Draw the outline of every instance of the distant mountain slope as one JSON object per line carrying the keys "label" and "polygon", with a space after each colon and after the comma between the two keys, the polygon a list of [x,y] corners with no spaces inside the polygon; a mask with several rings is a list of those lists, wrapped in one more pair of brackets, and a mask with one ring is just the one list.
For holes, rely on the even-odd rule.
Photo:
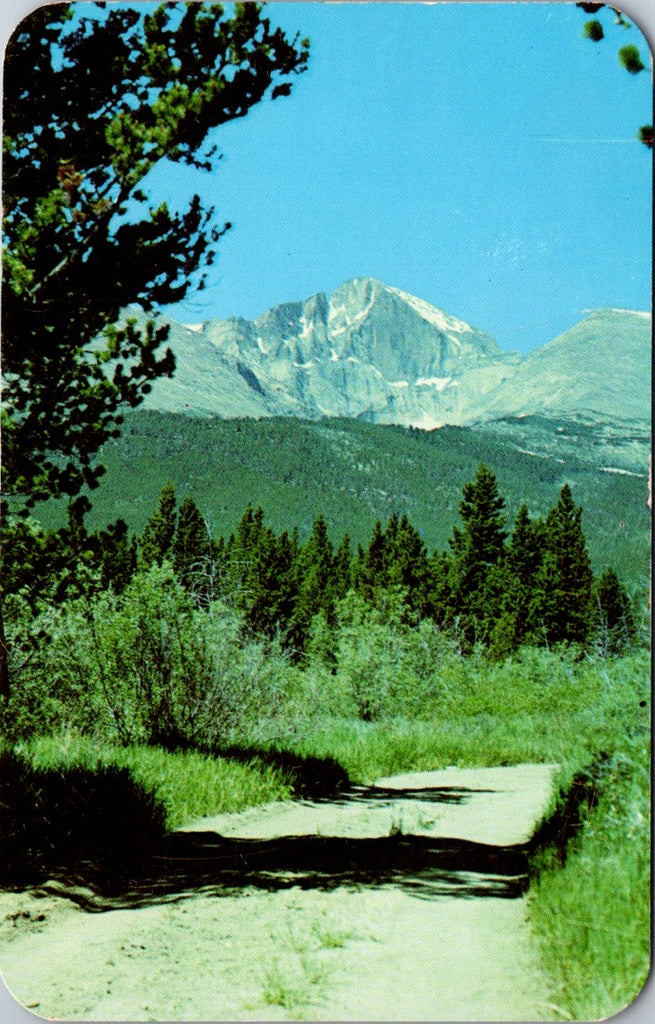
{"label": "distant mountain slope", "polygon": [[652,319],[649,313],[612,309],[601,309],[594,312],[584,320],[543,347],[531,353],[495,391],[485,397],[482,420],[499,416],[520,414],[582,415],[596,418],[647,421],[651,414],[651,339]]}
{"label": "distant mountain slope", "polygon": [[344,417],[430,429],[447,424],[471,424],[505,416],[538,413],[555,416],[648,421],[650,417],[651,314],[617,310],[599,310],[567,332],[525,358],[501,351],[492,337],[416,297],[371,278],[359,278],[342,285],[328,298],[323,292],[301,302],[288,302],[270,309],[252,321],[236,318],[186,327],[171,321],[170,344],[177,357],[175,379],[158,381],[145,402],[149,409],[237,417],[297,416],[301,418]]}

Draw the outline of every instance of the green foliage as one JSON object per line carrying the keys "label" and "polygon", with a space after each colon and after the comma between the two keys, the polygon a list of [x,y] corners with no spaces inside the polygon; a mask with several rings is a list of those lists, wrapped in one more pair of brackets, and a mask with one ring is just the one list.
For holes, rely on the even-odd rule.
{"label": "green foliage", "polygon": [[586,21],[583,31],[583,35],[595,42],[597,42],[604,38],[604,31],[601,23],[596,19]]}
{"label": "green foliage", "polygon": [[393,685],[400,655],[400,631],[402,627],[398,621],[398,602],[389,619],[385,623],[380,611],[372,606],[363,598],[353,593],[344,599],[339,608],[339,619],[340,623],[338,657],[339,673],[343,678],[357,714],[364,722],[378,719],[384,711],[388,712]]}
{"label": "green foliage", "polygon": [[48,732],[67,725],[125,744],[137,742],[156,744],[235,742],[247,728],[256,731],[259,716],[275,715],[285,701],[284,661],[275,648],[260,641],[244,640],[241,619],[216,602],[207,610],[198,609],[167,563],[136,575],[119,598],[111,591],[77,599],[55,610],[48,608],[33,619],[26,608],[12,608],[12,658],[21,659],[21,669],[6,708],[6,728],[16,735]]}
{"label": "green foliage", "polygon": [[586,642],[591,626],[591,598],[592,572],[581,523],[582,510],[574,505],[569,485],[565,483],[558,501],[548,514],[543,535],[544,548],[541,566],[536,577],[536,609],[534,613],[547,643],[557,643],[566,640],[581,643]]}
{"label": "green foliage", "polygon": [[104,531],[100,531],[98,535],[100,547],[100,584],[105,589],[110,589],[120,595],[135,574],[137,567],[137,542],[135,536],[129,537],[127,524],[122,520],[118,520]]}
{"label": "green foliage", "polygon": [[328,535],[327,526],[323,517],[319,516],[315,522],[310,537],[298,554],[295,567],[296,591],[293,609],[287,629],[287,641],[290,648],[298,655],[302,655],[312,620],[322,611],[329,626],[333,620],[336,595],[336,582],[334,578],[334,556],[332,543]]}
{"label": "green foliage", "polygon": [[621,48],[618,53],[620,64],[631,74],[637,74],[646,68],[642,61],[638,48],[635,45],[631,44]]}
{"label": "green foliage", "polygon": [[164,487],[160,495],[159,505],[147,522],[140,543],[142,563],[146,568],[155,565],[159,565],[170,556],[172,552],[177,520],[175,489],[169,481]]}
{"label": "green foliage", "polygon": [[454,527],[450,543],[453,555],[449,565],[449,582],[450,594],[446,624],[455,626],[465,646],[470,648],[477,640],[486,638],[488,631],[488,606],[485,594],[489,574],[503,557],[506,519],[503,513],[505,501],[499,494],[495,475],[487,466],[480,465],[474,481],[465,485],[459,507],[463,528]]}
{"label": "green foliage", "polygon": [[92,460],[107,438],[117,436],[122,419],[121,406],[138,404],[156,377],[173,372],[173,355],[156,356],[167,334],[150,320],[142,331],[133,319],[116,327],[121,311],[138,302],[147,312],[153,305],[180,300],[192,282],[201,287],[203,269],[213,261],[216,242],[225,229],[215,226],[212,209],[203,210],[197,195],[183,212],[172,212],[165,203],[154,209],[146,191],[146,174],[164,159],[209,171],[216,148],[205,143],[210,130],[244,114],[265,97],[288,93],[292,75],[306,68],[307,42],[289,42],[279,29],[273,29],[258,4],[237,4],[230,15],[219,5],[188,4],[141,10],[124,7],[76,9],[68,5],[43,6],[23,20],[9,42],[5,57],[3,188],[3,370],[4,384],[3,430],[5,473],[13,492],[29,504],[41,496],[77,494],[82,486],[94,487],[101,472]]}
{"label": "green foliage", "polygon": [[157,806],[162,809],[166,828],[172,829],[200,817],[241,810],[247,807],[277,799],[286,799],[292,794],[289,772],[259,758],[253,757],[243,762],[227,756],[211,755],[194,750],[169,751],[160,747],[120,746],[109,743],[98,744],[96,739],[67,731],[17,744],[17,753],[28,762],[35,771],[56,770],[63,774],[72,769],[82,770],[89,775],[96,773],[98,769],[113,768],[126,772],[142,791],[150,793]]}
{"label": "green foliage", "polygon": [[[483,766],[532,762],[560,764],[562,785],[565,790],[576,772],[593,761],[601,749],[610,755],[621,748],[626,737],[649,727],[649,655],[644,651],[614,659],[578,658],[575,651],[555,651],[526,647],[499,664],[479,655],[465,658],[437,631],[427,639],[428,653],[421,665],[414,648],[413,672],[374,722],[354,718],[351,705],[343,702],[341,713],[312,716],[293,742],[293,748],[306,755],[337,757],[353,781],[368,782],[393,773],[458,765]],[[412,701],[417,678],[422,684],[421,700]],[[306,683],[311,683],[311,668]]]}
{"label": "green foliage", "polygon": [[[119,437],[126,407],[135,408],[150,390],[152,381],[175,370],[172,352],[158,353],[169,332],[148,319],[140,329],[134,316],[118,323],[121,313],[135,303],[148,313],[155,305],[181,300],[192,283],[202,288],[205,268],[213,262],[216,244],[229,225],[219,228],[195,195],[186,210],[172,211],[165,202],[155,207],[147,193],[146,175],[165,160],[210,171],[216,147],[205,145],[210,130],[244,115],[263,98],[289,94],[292,75],[306,69],[308,40],[289,42],[280,29],[273,29],[258,3],[236,4],[228,16],[220,4],[163,4],[154,9],[76,5],[44,5],[23,19],[7,45],[4,64],[3,145],[3,321],[2,376],[3,490],[12,500],[2,502],[2,529],[16,512],[26,515],[36,502],[54,496],[72,501],[83,489],[95,489],[104,469],[95,459],[106,440]],[[0,608],[0,698],[9,692],[8,652]],[[40,587],[40,574],[33,575],[32,586]],[[41,562],[48,550],[39,548]]]}
{"label": "green foliage", "polygon": [[593,593],[593,601],[596,618],[596,631],[597,641],[603,653],[620,654],[634,642],[636,637],[636,628],[633,614],[627,592],[613,569],[608,569],[594,582]]}
{"label": "green foliage", "polygon": [[430,574],[425,544],[417,529],[410,523],[406,513],[399,519],[394,512],[383,531],[380,521],[376,520],[370,542],[365,550],[360,547],[352,568],[351,577],[354,589],[370,603],[377,605],[386,601],[388,590],[396,590],[403,593],[408,615],[427,614],[430,606]]}
{"label": "green foliage", "polygon": [[173,548],[173,564],[175,573],[185,587],[193,596],[196,603],[207,605],[215,595],[216,581],[216,554],[209,529],[192,496],[187,496],[182,503],[179,510]]}
{"label": "green foliage", "polygon": [[639,995],[647,979],[650,963],[650,783],[648,730],[647,725],[623,737],[616,751],[602,761],[595,780],[598,803],[585,817],[567,852],[565,870],[558,866],[542,873],[530,892],[530,920],[541,948],[543,964],[553,982],[553,1003],[562,1008],[568,1020],[602,1020],[620,1012]]}

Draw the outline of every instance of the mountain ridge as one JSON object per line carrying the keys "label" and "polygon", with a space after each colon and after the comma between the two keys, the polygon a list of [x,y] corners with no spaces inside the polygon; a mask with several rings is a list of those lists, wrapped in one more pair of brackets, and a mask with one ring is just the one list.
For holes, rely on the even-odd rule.
{"label": "mountain ridge", "polygon": [[356,278],[341,285],[330,295],[320,291],[307,299],[280,303],[250,321],[237,317],[185,326],[160,315],[160,321],[170,323],[169,343],[176,356],[177,370],[173,380],[159,380],[146,400],[146,408],[228,418],[284,416],[307,418],[342,417],[428,429],[449,425],[470,425],[513,415],[534,414],[644,422],[650,419],[650,313],[608,307],[593,311],[577,325],[525,356],[503,351],[491,335],[417,297],[372,278]]}

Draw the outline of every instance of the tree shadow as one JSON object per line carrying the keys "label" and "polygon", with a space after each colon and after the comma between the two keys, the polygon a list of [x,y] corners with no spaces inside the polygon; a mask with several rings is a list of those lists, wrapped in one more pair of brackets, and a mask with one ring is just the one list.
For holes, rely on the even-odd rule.
{"label": "tree shadow", "polygon": [[[48,878],[72,879],[81,884],[102,888],[104,880],[138,874],[166,833],[164,807],[151,791],[134,779],[129,769],[106,765],[39,768],[32,766],[28,757],[14,751],[0,751],[0,886],[18,888],[39,883]],[[306,757],[282,750],[235,746],[229,748],[205,749],[205,753],[247,763],[253,761],[273,766],[286,776],[295,795],[302,798],[326,799],[347,791],[351,785],[347,772],[332,758]],[[179,743],[175,747],[186,748],[192,745]]]}
{"label": "tree shadow", "polygon": [[[37,891],[59,892],[89,910],[136,907],[183,899],[201,892],[217,896],[238,894],[255,888],[272,892],[293,887],[322,890],[390,886],[424,899],[445,896],[514,898],[524,893],[528,884],[528,845],[496,846],[459,839],[396,833],[372,838],[310,834],[267,839],[228,838],[211,831],[165,832],[165,812],[154,796],[132,778],[128,770],[111,766],[36,769],[16,753],[3,753],[0,759],[0,884],[7,888],[37,887]],[[321,803],[416,801],[462,803],[475,791],[456,787],[399,790],[388,787],[352,787],[341,765],[278,751],[262,751],[255,748],[231,748],[220,755],[245,760],[260,759],[294,774],[296,793]]]}
{"label": "tree shadow", "polygon": [[36,768],[15,752],[5,751],[0,754],[0,884],[6,887],[21,887],[53,875],[89,878],[102,878],[120,872],[127,862],[137,865],[148,859],[166,834],[164,809],[151,792],[134,780],[127,769],[114,766],[43,768]]}
{"label": "tree shadow", "polygon": [[352,783],[345,768],[334,758],[300,754],[281,748],[251,745],[200,747],[201,751],[212,756],[218,756],[242,763],[250,763],[254,761],[274,768],[286,777],[290,782],[294,796],[315,799],[330,799],[341,793],[349,792],[352,788]]}
{"label": "tree shadow", "polygon": [[457,839],[396,835],[374,838],[335,837],[311,835],[285,837],[265,840],[227,838],[212,832],[176,832],[166,835],[150,857],[117,865],[105,873],[53,873],[41,892],[54,892],[69,897],[87,910],[131,908],[181,900],[199,893],[218,897],[238,895],[254,888],[274,892],[295,887],[328,891],[344,886],[352,890],[385,885],[425,899],[444,896],[517,898],[526,891],[528,883],[527,845],[495,846]]}
{"label": "tree shadow", "polygon": [[[353,787],[347,795],[347,799],[355,801],[389,803],[393,801],[410,801],[415,800],[424,803],[453,804],[463,804],[474,794],[495,792],[494,790],[451,786],[412,788],[403,788],[385,787],[374,784],[368,787]],[[337,800],[332,802],[341,802]]]}

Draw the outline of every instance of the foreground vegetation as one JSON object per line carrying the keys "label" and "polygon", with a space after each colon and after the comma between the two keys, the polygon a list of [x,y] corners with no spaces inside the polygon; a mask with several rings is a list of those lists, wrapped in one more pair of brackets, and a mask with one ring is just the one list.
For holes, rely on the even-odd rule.
{"label": "foreground vegetation", "polygon": [[418,701],[415,690],[419,675],[398,677],[392,701],[383,705],[375,721],[364,721],[355,714],[348,666],[332,674],[316,661],[301,671],[279,655],[269,655],[279,671],[275,691],[285,714],[271,713],[260,703],[249,707],[211,753],[116,743],[100,717],[74,724],[71,705],[67,730],[13,741],[13,752],[36,771],[56,771],[64,777],[78,767],[93,773],[110,766],[128,771],[131,779],[153,797],[167,828],[201,815],[236,809],[302,791],[303,765],[343,786],[344,776],[334,779],[334,760],[345,768],[351,781],[366,782],[388,773],[437,768],[451,764],[479,766],[530,761],[558,762],[562,806],[574,780],[579,784],[581,806],[568,806],[564,815],[576,827],[562,830],[556,799],[552,809],[557,827],[534,852],[529,912],[552,987],[553,1018],[592,1019],[616,1012],[633,998],[645,981],[649,960],[649,657],[643,649],[617,658],[580,657],[580,652],[524,649],[501,664],[493,664],[480,652],[467,658],[445,642],[426,664]]}
{"label": "foreground vegetation", "polygon": [[74,518],[51,549],[47,535],[22,533],[25,544],[8,559],[12,589],[4,602],[10,685],[4,700],[0,862],[5,884],[23,885],[55,875],[99,885],[139,852],[145,856],[166,830],[195,818],[298,795],[332,796],[350,783],[411,770],[537,762],[557,763],[560,791],[531,851],[530,913],[553,990],[553,1015],[581,1019],[613,1014],[636,995],[648,971],[649,755],[649,661],[642,612],[611,569],[594,579],[577,508],[566,484],[546,517],[533,520],[522,505],[509,535],[494,474],[482,465],[460,501],[461,527],[454,527],[449,553],[428,555],[421,537],[406,518],[393,517],[353,554],[345,539],[335,552],[321,516],[306,543],[265,527],[262,511],[247,510],[234,536],[214,542],[191,498],[177,512],[173,488],[165,488],[137,543],[114,531],[92,538]]}
{"label": "foreground vegetation", "polygon": [[568,1020],[595,1020],[610,1017],[625,1008],[644,987],[650,967],[650,785],[650,753],[646,726],[635,734],[627,733],[611,755],[596,768],[592,807],[585,813],[578,833],[570,842],[564,863],[553,851],[540,852],[542,870],[531,890],[529,906],[530,915],[541,950],[544,966],[551,981],[554,1011]]}

